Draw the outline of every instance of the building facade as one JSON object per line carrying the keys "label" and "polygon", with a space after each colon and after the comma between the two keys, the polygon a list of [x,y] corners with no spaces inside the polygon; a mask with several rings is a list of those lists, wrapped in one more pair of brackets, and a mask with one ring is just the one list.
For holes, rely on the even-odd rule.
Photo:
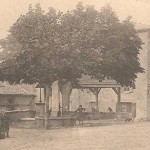
{"label": "building facade", "polygon": [[35,108],[35,101],[36,95],[34,93],[30,92],[27,90],[26,90],[19,85],[14,85],[16,86],[5,84],[1,84],[0,87],[0,111],[4,111],[21,110],[28,110],[26,109],[34,110]]}

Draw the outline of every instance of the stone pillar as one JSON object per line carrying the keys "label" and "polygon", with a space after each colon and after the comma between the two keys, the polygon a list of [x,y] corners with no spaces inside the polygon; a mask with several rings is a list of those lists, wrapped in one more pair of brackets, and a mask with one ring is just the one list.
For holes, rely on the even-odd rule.
{"label": "stone pillar", "polygon": [[44,128],[44,122],[45,118],[44,120],[45,107],[45,103],[35,103],[36,107],[36,117],[35,115],[36,122],[36,127],[39,128]]}
{"label": "stone pillar", "polygon": [[121,87],[119,87],[118,90],[118,103],[122,102],[121,101]]}
{"label": "stone pillar", "polygon": [[148,85],[147,88],[147,120],[150,120],[150,85]]}
{"label": "stone pillar", "polygon": [[45,110],[44,112],[45,107],[45,103],[35,103],[36,107],[36,117],[44,117],[44,114]]}

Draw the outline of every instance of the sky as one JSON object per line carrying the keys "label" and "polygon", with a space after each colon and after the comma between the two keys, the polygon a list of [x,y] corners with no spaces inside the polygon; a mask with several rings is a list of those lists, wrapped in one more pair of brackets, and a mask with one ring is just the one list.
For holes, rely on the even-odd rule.
{"label": "sky", "polygon": [[[19,17],[20,15],[25,14],[28,10],[28,8],[29,4],[33,4],[40,3],[43,10],[47,11],[49,7],[53,7],[57,10],[63,11],[64,12],[68,10],[74,9],[76,5],[80,0],[0,0],[0,38],[4,38],[9,34],[8,29],[9,31],[10,26],[12,26]],[[129,15],[133,17],[133,21],[137,23],[145,24],[146,25],[150,25],[150,0],[82,0],[84,6],[85,5],[94,5],[97,10],[98,10],[105,5],[109,3],[116,12],[120,19],[124,19]]]}

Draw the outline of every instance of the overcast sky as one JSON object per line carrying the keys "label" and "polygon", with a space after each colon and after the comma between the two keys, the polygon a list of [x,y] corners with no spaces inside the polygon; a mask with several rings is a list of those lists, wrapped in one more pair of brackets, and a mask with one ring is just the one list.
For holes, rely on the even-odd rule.
{"label": "overcast sky", "polygon": [[[50,7],[53,7],[58,10],[64,11],[69,10],[75,8],[76,4],[81,0],[0,0],[0,38],[3,38],[7,36],[8,35],[8,31],[10,27],[17,19],[21,14],[25,14],[27,12],[29,4],[31,4],[40,3],[43,9],[46,10]],[[133,19],[134,22],[143,24],[150,25],[150,0],[82,0],[82,1],[84,5],[94,5],[96,9],[99,9],[107,3],[110,3],[113,8],[117,13],[121,20],[122,19],[123,19],[130,15],[134,18]]]}

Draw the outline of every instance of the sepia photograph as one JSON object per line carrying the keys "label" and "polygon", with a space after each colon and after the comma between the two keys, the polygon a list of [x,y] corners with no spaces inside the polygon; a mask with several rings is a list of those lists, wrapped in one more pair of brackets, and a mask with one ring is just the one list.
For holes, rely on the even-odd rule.
{"label": "sepia photograph", "polygon": [[150,0],[46,0],[0,0],[0,150],[150,150],[150,47]]}

